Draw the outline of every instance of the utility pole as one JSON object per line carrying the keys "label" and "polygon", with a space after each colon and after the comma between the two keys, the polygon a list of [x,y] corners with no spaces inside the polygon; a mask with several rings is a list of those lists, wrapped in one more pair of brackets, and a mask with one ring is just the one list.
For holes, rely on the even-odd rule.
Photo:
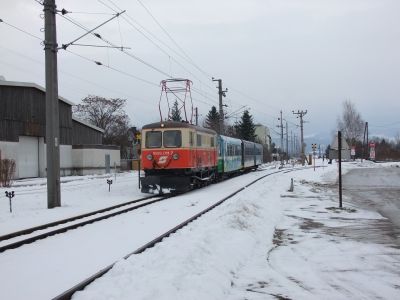
{"label": "utility pole", "polygon": [[219,134],[223,134],[224,130],[224,119],[223,106],[222,97],[226,97],[226,93],[228,90],[229,89],[222,90],[222,80],[220,79],[216,79],[212,78],[212,81],[216,81],[218,82],[218,86],[219,104]]}
{"label": "utility pole", "polygon": [[341,131],[338,131],[338,158],[339,178],[339,207],[342,208],[342,174],[341,165],[342,157],[341,159],[342,149],[342,138]]}
{"label": "utility pole", "polygon": [[294,146],[293,133],[291,129],[290,142],[291,147],[290,145],[291,152],[290,150],[292,156],[293,156],[295,152],[294,151]]}
{"label": "utility pole", "polygon": [[301,137],[301,156],[302,164],[304,167],[305,161],[304,142],[303,127],[304,122],[303,119],[304,115],[308,114],[307,113],[307,109],[306,111],[299,111],[299,110],[296,112],[292,111],[293,113],[293,114],[297,115],[298,118],[300,118]]}
{"label": "utility pole", "polygon": [[[369,149],[368,132],[368,122],[365,122],[364,134],[363,145],[363,152],[362,157],[366,159],[368,159],[369,155]],[[365,143],[366,140],[366,145]]]}
{"label": "utility pole", "polygon": [[286,160],[288,161],[289,157],[289,153],[288,138],[289,140],[288,133],[288,123],[286,120]]}
{"label": "utility pole", "polygon": [[45,55],[46,103],[46,140],[47,162],[47,190],[48,208],[52,208],[61,206],[60,184],[60,153],[59,146],[60,142],[59,135],[59,111],[58,88],[57,55],[58,47],[56,33],[56,7],[55,0],[43,0],[44,11],[45,35],[44,45]]}
{"label": "utility pole", "polygon": [[280,118],[277,119],[280,120],[280,125],[277,125],[277,127],[281,129],[280,145],[281,153],[280,157],[281,159],[281,165],[283,165],[283,151],[284,153],[283,144],[283,124],[282,111],[280,111]]}
{"label": "utility pole", "polygon": [[198,126],[198,107],[196,107],[195,110],[195,125]]}

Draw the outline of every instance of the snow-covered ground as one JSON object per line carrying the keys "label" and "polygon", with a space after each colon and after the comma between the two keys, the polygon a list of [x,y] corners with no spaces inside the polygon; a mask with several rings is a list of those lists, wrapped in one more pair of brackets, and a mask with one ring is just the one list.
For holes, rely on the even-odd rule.
{"label": "snow-covered ground", "polygon": [[[337,192],[334,184],[337,177],[337,165],[327,165],[325,160],[325,167],[278,174],[264,178],[215,209],[145,252],[119,261],[111,271],[84,290],[75,295],[74,299],[324,299],[391,299],[400,298],[400,251],[398,246],[368,238],[368,229],[376,227],[386,220],[377,213],[363,210],[353,205],[345,194],[344,210],[338,210]],[[119,174],[109,194],[105,178],[91,177],[66,178],[73,181],[62,184],[63,207],[50,210],[46,209],[46,191],[42,179],[17,184],[12,215],[8,211],[8,200],[0,197],[0,235],[19,229],[78,214],[143,196],[137,189],[137,173]],[[85,241],[71,233],[64,254],[61,246],[57,249],[57,237],[40,244],[23,246],[24,251],[13,250],[0,254],[0,299],[25,299],[10,296],[25,294],[12,291],[25,288],[29,279],[29,299],[47,299],[51,295],[55,296],[64,290],[53,290],[47,293],[39,292],[44,287],[51,289],[52,281],[39,275],[49,267],[44,264],[39,267],[45,269],[26,279],[21,273],[34,274],[31,270],[23,269],[38,266],[29,262],[30,254],[41,252],[45,256],[56,249],[58,255],[68,257],[68,247],[83,248]],[[264,171],[254,172],[195,192],[168,206],[164,203],[136,213],[134,217],[140,219],[141,225],[138,232],[152,232],[146,229],[149,225],[144,217],[155,213],[156,217],[150,220],[164,220],[163,213],[176,219],[176,225],[185,215],[183,210],[194,213],[208,203],[263,175],[276,170],[267,166]],[[355,168],[390,167],[394,164],[352,163],[343,163],[343,173]],[[150,236],[138,235],[133,231],[123,238],[132,241],[123,243],[134,248],[135,240],[150,241],[158,229]],[[114,248],[121,245],[111,241],[105,250],[91,255],[111,256],[107,260],[115,259]],[[91,226],[92,235],[100,235],[110,230],[106,225]],[[62,281],[64,274],[58,269],[53,281]],[[295,184],[293,192],[287,192],[292,177]],[[120,223],[122,227],[129,221],[126,216]],[[77,268],[84,269],[86,263],[82,262]]]}

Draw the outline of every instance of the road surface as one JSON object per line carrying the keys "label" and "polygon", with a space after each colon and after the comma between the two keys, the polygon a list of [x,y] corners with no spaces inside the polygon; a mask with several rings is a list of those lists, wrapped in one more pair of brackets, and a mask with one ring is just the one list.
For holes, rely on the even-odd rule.
{"label": "road surface", "polygon": [[375,211],[387,218],[375,226],[375,230],[367,233],[372,239],[377,239],[381,236],[383,240],[394,242],[400,247],[400,167],[388,167],[386,168],[375,168],[355,169],[348,172],[343,178],[343,194],[346,198],[346,200],[361,208]]}

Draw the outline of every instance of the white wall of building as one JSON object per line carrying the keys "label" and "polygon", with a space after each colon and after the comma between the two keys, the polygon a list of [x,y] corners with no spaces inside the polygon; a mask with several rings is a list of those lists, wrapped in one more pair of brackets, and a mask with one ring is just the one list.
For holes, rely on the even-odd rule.
{"label": "white wall of building", "polygon": [[95,173],[105,173],[105,167],[106,155],[110,155],[110,167],[114,168],[115,165],[118,169],[120,166],[120,153],[119,149],[72,149],[72,164],[74,169],[78,170],[79,175],[93,174],[89,172],[98,171]]}
{"label": "white wall of building", "polygon": [[263,145],[267,145],[267,146],[270,151],[270,132],[269,128],[263,125],[257,124],[259,125],[255,125],[255,133],[256,135],[260,140]]}
{"label": "white wall of building", "polygon": [[[116,166],[119,170],[120,164],[120,151],[117,149],[100,149],[96,148],[80,149],[72,149],[72,145],[60,145],[60,176],[76,175],[99,174],[105,173],[105,156],[110,154],[110,165],[112,169]],[[15,179],[21,178],[19,171],[19,154],[22,148],[22,144],[19,142],[10,142],[0,141],[1,159],[12,159],[16,161],[16,168]],[[38,138],[36,138],[38,150],[35,154],[38,166],[38,174],[41,178],[46,176],[46,167],[47,163],[46,158],[46,145],[42,136]]]}

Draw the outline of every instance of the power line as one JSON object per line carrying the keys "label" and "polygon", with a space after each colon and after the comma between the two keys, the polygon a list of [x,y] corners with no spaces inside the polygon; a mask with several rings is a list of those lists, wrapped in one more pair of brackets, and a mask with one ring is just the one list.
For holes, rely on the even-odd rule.
{"label": "power line", "polygon": [[[154,86],[159,87],[159,85],[155,83],[145,79],[139,77],[124,71],[116,68],[109,65],[106,65],[98,61],[89,58],[77,53],[71,51],[67,49],[66,48],[66,52],[68,52],[85,60],[89,62],[94,63],[99,66],[101,66],[109,69],[126,76],[130,77],[148,84]],[[1,23],[3,23],[25,34],[40,40],[42,40],[42,39],[30,33],[4,21],[5,20],[1,20]],[[193,100],[208,105],[212,105],[209,103],[193,97]],[[26,58],[37,62],[42,64],[42,62],[29,58],[25,56]],[[81,79],[80,77],[73,75],[76,77]]]}
{"label": "power line", "polygon": [[[68,52],[88,61],[95,63],[100,66],[102,66],[110,69],[130,77],[149,84],[155,86],[159,86],[153,82],[147,80],[126,72],[110,66],[108,66],[102,63],[91,59],[69,50],[65,50]],[[4,21],[5,20],[0,19],[0,23],[3,23],[21,32],[37,39],[42,40],[41,38],[34,35],[30,33]]]}
{"label": "power line", "polygon": [[0,19],[0,23],[2,23],[8,25],[8,26],[13,28],[21,32],[30,36],[39,40],[43,41],[43,38],[41,38],[20,28],[7,22],[2,19]]}
{"label": "power line", "polygon": [[[215,90],[211,86],[204,83],[195,75],[182,64],[178,60],[165,50],[152,39],[156,40],[171,51],[190,64],[193,64],[189,60],[167,44],[161,40],[155,35],[134,19],[128,14],[121,16],[121,18],[126,21],[129,25],[137,31],[145,38],[164,54],[174,61],[174,62],[194,78],[196,79],[205,86],[211,90]],[[117,13],[117,9],[120,10],[122,9],[110,0],[108,0],[116,9],[115,9],[101,0],[97,0],[102,4],[111,10]],[[149,38],[143,31],[144,31],[154,39]],[[141,29],[137,28],[138,25]],[[133,24],[134,22],[137,26]]]}
{"label": "power line", "polygon": [[384,125],[370,125],[370,127],[383,128],[395,128],[391,126],[395,125],[400,124],[400,122],[395,122],[393,123],[392,123]]}
{"label": "power line", "polygon": [[100,39],[107,44],[116,48],[128,56],[138,61],[152,69],[169,78],[171,78],[170,74],[168,74],[160,69],[147,62],[135,55],[129,52],[124,50],[123,48],[119,47],[105,39],[99,34],[92,32],[88,32],[91,31],[83,26],[83,25],[69,17],[64,16],[60,14],[59,15],[61,16],[65,19],[89,33]]}
{"label": "power line", "polygon": [[[67,44],[63,44],[62,47],[64,50],[71,45],[72,45],[77,41],[81,39],[87,35],[93,33],[96,37],[100,38],[100,35],[93,32],[97,29],[101,27],[107,23],[118,17],[126,11],[121,11],[123,12],[119,12],[114,15],[109,19],[103,22],[99,25],[90,30],[86,30],[86,33],[80,36],[71,42]],[[64,13],[62,13],[61,16],[64,16]],[[121,47],[120,47],[121,49],[123,48]]]}
{"label": "power line", "polygon": [[[163,49],[156,43],[133,24],[124,16],[121,17],[131,26],[140,33],[161,51],[165,54],[176,63],[183,69],[195,78],[201,83],[211,89],[213,88],[206,84],[205,84],[196,76],[183,65],[167,52]],[[128,18],[137,24],[144,30],[158,41],[160,42],[169,49],[193,65],[193,63],[186,58],[180,55],[180,54],[157,38],[157,37],[136,21],[128,14],[125,14]],[[204,91],[201,91],[196,88],[192,88],[193,92],[194,92],[212,101],[216,101],[216,100],[205,95],[214,96]],[[109,5],[105,3],[101,0],[97,0],[102,4],[116,13],[117,9],[121,10],[122,9],[112,1],[108,0],[116,9],[113,8]],[[199,101],[208,105],[214,105],[203,101]]]}
{"label": "power line", "polygon": [[[108,66],[101,63],[101,65],[107,67],[112,70],[119,73],[124,75],[152,85],[156,85],[155,83],[118,69],[111,66]],[[170,75],[163,71],[146,62],[132,54],[122,50],[120,50],[129,56],[141,62],[154,69],[160,73],[170,78]],[[0,18],[0,23],[3,23],[21,32],[39,40],[43,39],[24,30],[1,19]],[[62,17],[75,25],[79,27],[87,32],[90,30],[78,22],[72,19],[61,14]],[[204,91],[199,90],[196,88],[192,88],[193,91],[201,96],[214,102],[216,99],[211,98],[206,95],[212,95]],[[261,102],[252,97],[234,88],[229,88],[241,94],[247,98],[252,100],[255,102],[259,103]],[[121,48],[106,40],[102,37],[95,33],[91,33],[102,40],[109,45],[114,48],[120,49]],[[189,74],[194,75],[189,71],[181,64],[174,58],[172,56],[172,59],[185,69]],[[214,105],[206,101],[202,101],[198,99],[195,100],[207,105]],[[240,104],[243,102],[241,102],[230,98],[230,100]],[[272,117],[273,116],[261,111],[259,112],[268,116]],[[166,54],[169,55],[167,52],[160,47],[157,47],[161,50]],[[199,82],[210,88],[210,86],[205,84],[198,78]],[[93,45],[95,46],[102,47],[101,45]],[[70,51],[72,53],[79,56],[78,54]],[[88,59],[89,61],[94,62],[94,60]],[[35,2],[41,3],[39,0]],[[124,19],[126,22],[127,20],[125,17]],[[291,124],[295,125],[294,123],[290,122]],[[83,44],[78,46],[84,46]],[[264,105],[266,103],[261,103]]]}
{"label": "power line", "polygon": [[[193,66],[197,69],[207,77],[209,78],[212,77],[212,76],[204,71],[199,67],[194,62],[190,57],[183,49],[174,39],[160,23],[145,5],[139,0],[136,1],[142,6],[155,22],[168,37],[182,53],[186,56]],[[113,1],[111,0],[107,0],[111,2]]]}
{"label": "power line", "polygon": [[124,75],[135,79],[153,86],[157,86],[158,87],[159,85],[155,83],[145,79],[141,78],[137,76],[124,71],[118,69],[109,65],[103,64],[102,62],[94,60],[77,53],[71,51],[67,49],[66,51],[83,59],[90,62],[94,63],[99,66],[101,66],[107,68]]}

